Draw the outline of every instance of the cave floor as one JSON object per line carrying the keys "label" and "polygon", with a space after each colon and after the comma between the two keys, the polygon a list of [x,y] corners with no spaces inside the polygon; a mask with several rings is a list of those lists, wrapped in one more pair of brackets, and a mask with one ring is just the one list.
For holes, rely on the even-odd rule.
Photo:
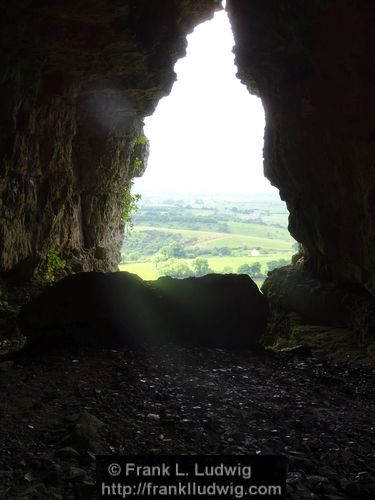
{"label": "cave floor", "polygon": [[0,373],[1,424],[0,429],[0,499],[94,499],[95,454],[260,454],[287,454],[289,469],[287,483],[289,498],[347,499],[375,498],[375,456],[374,413],[375,369],[366,367],[335,366],[321,359],[296,357],[292,355],[236,353],[214,349],[210,350],[165,347],[151,352],[117,351],[109,350],[52,355],[18,364]]}

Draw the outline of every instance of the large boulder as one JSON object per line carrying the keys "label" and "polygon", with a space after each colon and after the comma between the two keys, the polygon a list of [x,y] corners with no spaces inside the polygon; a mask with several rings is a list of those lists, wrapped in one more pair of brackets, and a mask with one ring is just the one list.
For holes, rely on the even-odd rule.
{"label": "large boulder", "polygon": [[[282,333],[283,324],[287,323],[286,330],[292,331],[295,325],[303,324],[324,326],[351,330],[361,343],[366,339],[374,338],[375,332],[375,302],[372,296],[361,287],[349,284],[338,284],[328,281],[322,281],[316,278],[315,274],[305,266],[296,265],[283,267],[270,272],[262,287],[263,292],[269,303],[272,318],[269,322],[268,341],[273,340]],[[286,317],[290,318],[285,322]]]}
{"label": "large boulder", "polygon": [[65,278],[23,307],[20,317],[20,328],[28,341],[25,349],[41,352],[55,348],[86,347],[117,347],[125,345],[140,345],[159,344],[172,341],[205,346],[254,348],[265,329],[268,311],[267,302],[253,281],[247,275],[209,275],[199,278],[189,278],[182,280],[163,278],[153,282],[147,282],[134,275],[125,272],[107,273],[79,273]]}
{"label": "large boulder", "polygon": [[265,329],[268,315],[268,304],[256,285],[248,275],[222,274],[211,274],[198,278],[191,277],[181,280],[168,277],[159,278],[153,285],[162,299],[163,317],[167,319],[171,329],[181,342],[201,345],[236,348],[241,347],[254,347]]}

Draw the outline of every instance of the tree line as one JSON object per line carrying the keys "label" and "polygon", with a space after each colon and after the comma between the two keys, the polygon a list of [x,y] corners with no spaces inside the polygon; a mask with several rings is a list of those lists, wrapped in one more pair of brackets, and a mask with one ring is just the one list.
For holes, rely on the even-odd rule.
{"label": "tree line", "polygon": [[[178,259],[164,260],[156,261],[156,266],[160,275],[165,276],[169,276],[174,278],[200,277],[214,272],[214,270],[210,268],[208,260],[203,258],[195,258],[192,262],[190,267],[186,262],[179,262]],[[261,278],[265,278],[266,276],[262,271],[261,263],[255,262],[251,264],[243,263],[235,270],[230,266],[226,266],[223,270],[223,274],[228,274],[232,273],[241,274],[246,274],[254,279]],[[277,268],[291,264],[287,259],[280,259],[278,260],[274,260],[267,263],[267,272],[271,271]]]}

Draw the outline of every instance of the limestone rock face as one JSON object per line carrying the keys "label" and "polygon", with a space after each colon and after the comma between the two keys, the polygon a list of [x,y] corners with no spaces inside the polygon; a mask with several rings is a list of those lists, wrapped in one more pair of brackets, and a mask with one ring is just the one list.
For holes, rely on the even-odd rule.
{"label": "limestone rock face", "polygon": [[375,303],[372,295],[360,286],[351,284],[343,284],[339,285],[333,282],[318,280],[314,272],[302,266],[286,266],[270,272],[262,287],[262,291],[267,298],[270,310],[267,331],[261,341],[266,345],[286,345],[293,346],[301,344],[322,352],[330,353],[338,359],[347,359],[353,356],[365,356],[373,351],[375,335]]}
{"label": "limestone rock face", "polygon": [[117,347],[127,345],[144,346],[157,345],[169,342],[212,347],[247,348],[257,348],[259,339],[265,330],[269,306],[255,284],[248,275],[209,275],[199,278],[189,278],[182,280],[162,278],[154,282],[145,282],[135,275],[127,273],[100,273],[91,272],[75,274],[62,280],[21,309],[20,330],[27,337],[26,352],[41,352],[56,348],[87,347]]}
{"label": "limestone rock face", "polygon": [[332,282],[320,282],[313,273],[300,266],[285,266],[271,272],[261,288],[267,298],[271,309],[280,312],[292,312],[298,314],[305,323],[351,329],[360,335],[360,332],[374,336],[375,332],[375,305],[372,297],[369,293],[357,286],[351,285],[337,285]]}
{"label": "limestone rock face", "polygon": [[289,228],[292,235],[304,246],[306,258],[318,274],[336,281],[358,283],[374,293],[375,289],[374,215],[375,199],[375,101],[374,97],[375,75],[372,55],[375,48],[375,9],[372,1],[355,2],[344,0],[291,1],[277,0],[228,0],[227,4],[236,42],[235,51],[240,78],[250,90],[262,98],[266,116],[264,155],[264,173],[278,189],[290,212]]}
{"label": "limestone rock face", "polygon": [[110,270],[116,269],[124,227],[122,215],[124,192],[131,178],[141,173],[146,164],[147,146],[142,139],[143,118],[152,113],[160,98],[169,93],[175,77],[173,67],[177,59],[185,54],[186,36],[198,23],[207,19],[221,6],[218,0],[189,1],[107,0],[73,2],[64,0],[31,2],[16,0],[2,7],[0,53],[1,72],[0,83],[1,124],[0,146],[0,273],[10,279],[24,280],[31,276],[50,248],[55,248],[66,261],[68,270],[76,271],[93,269]]}

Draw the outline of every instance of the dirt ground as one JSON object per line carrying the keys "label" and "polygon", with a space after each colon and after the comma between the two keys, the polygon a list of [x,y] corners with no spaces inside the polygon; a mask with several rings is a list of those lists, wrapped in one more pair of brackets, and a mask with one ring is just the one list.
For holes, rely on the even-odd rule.
{"label": "dirt ground", "polygon": [[286,454],[288,461],[287,491],[290,499],[312,498],[326,500],[375,498],[375,467],[374,402],[375,372],[373,367],[336,364],[321,357],[308,356],[306,352],[255,355],[250,352],[236,353],[217,349],[205,350],[165,347],[142,352],[133,350],[63,353],[25,360],[15,364],[4,362],[0,363],[0,499],[70,499],[89,500],[95,497],[95,454]]}

